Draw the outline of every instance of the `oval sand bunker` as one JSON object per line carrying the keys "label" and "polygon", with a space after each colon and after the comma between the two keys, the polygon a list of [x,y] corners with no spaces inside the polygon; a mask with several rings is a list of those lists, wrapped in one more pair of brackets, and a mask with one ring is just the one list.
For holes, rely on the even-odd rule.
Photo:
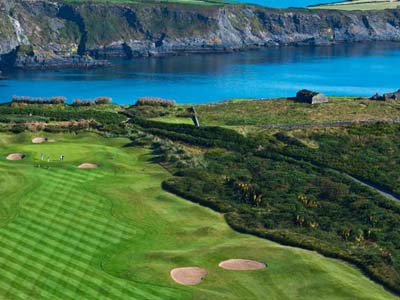
{"label": "oval sand bunker", "polygon": [[178,283],[184,285],[195,285],[199,284],[206,275],[207,271],[201,268],[195,267],[186,267],[182,268],[176,268],[172,270],[171,269],[170,275],[173,280]]}
{"label": "oval sand bunker", "polygon": [[40,144],[45,142],[49,139],[42,137],[37,137],[32,139],[32,143],[36,144]]}
{"label": "oval sand bunker", "polygon": [[19,153],[12,153],[14,154],[9,154],[6,159],[9,160],[15,161],[16,160],[20,160],[24,158],[25,156],[25,154]]}
{"label": "oval sand bunker", "polygon": [[98,167],[96,164],[88,163],[84,163],[80,165],[79,164],[78,168],[83,169],[94,169]]}
{"label": "oval sand bunker", "polygon": [[220,267],[224,269],[231,270],[243,271],[248,270],[256,270],[265,269],[266,265],[263,263],[257,261],[244,259],[230,259],[220,263],[219,266]]}

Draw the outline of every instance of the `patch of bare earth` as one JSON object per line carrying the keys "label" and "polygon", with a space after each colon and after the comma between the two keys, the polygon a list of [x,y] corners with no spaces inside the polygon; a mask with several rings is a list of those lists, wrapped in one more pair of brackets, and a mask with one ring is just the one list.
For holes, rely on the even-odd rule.
{"label": "patch of bare earth", "polygon": [[82,163],[82,164],[78,166],[78,168],[83,169],[94,169],[98,167],[96,164],[88,163]]}
{"label": "patch of bare earth", "polygon": [[201,283],[202,279],[207,275],[207,271],[204,269],[196,267],[185,267],[181,268],[176,268],[172,270],[171,269],[170,275],[173,280],[178,283],[184,285],[196,285],[200,283]]}
{"label": "patch of bare earth", "polygon": [[9,154],[6,159],[9,160],[14,161],[23,159],[25,156],[25,154],[19,153],[12,153],[14,154]]}
{"label": "patch of bare earth", "polygon": [[239,271],[252,270],[257,270],[264,269],[267,267],[264,263],[252,260],[244,259],[230,259],[220,263],[219,266],[220,267],[227,270],[235,270]]}

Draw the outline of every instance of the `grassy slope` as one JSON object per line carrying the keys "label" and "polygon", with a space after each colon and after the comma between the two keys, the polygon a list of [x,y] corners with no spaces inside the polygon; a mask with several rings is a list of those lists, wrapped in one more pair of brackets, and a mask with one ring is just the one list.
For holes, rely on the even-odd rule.
{"label": "grassy slope", "polygon": [[[313,252],[278,245],[268,241],[233,232],[225,223],[222,216],[211,211],[164,192],[160,188],[161,181],[169,176],[162,168],[149,162],[150,156],[147,149],[121,147],[128,141],[122,139],[104,140],[94,135],[56,136],[60,141],[53,144],[31,145],[29,135],[2,135],[0,137],[0,179],[0,185],[2,209],[0,235],[0,299],[164,299],[239,299],[276,299],[364,299],[396,299],[391,295],[359,273],[357,269],[339,261],[325,258]],[[172,282],[168,274],[170,269],[182,265],[195,265],[208,268],[209,274],[203,283],[196,287],[181,287]],[[248,257],[267,262],[269,266],[267,270],[251,272],[235,272],[225,271],[217,267],[218,261],[231,257]],[[66,157],[66,162],[49,162],[50,169],[34,168],[41,152],[54,158],[63,153]],[[6,154],[17,151],[27,153],[28,157],[24,161],[10,162],[3,160]],[[97,163],[101,166],[96,170],[79,170],[75,165],[86,161]]]}
{"label": "grassy slope", "polygon": [[339,2],[337,3],[327,4],[311,7],[317,9],[329,9],[350,10],[373,10],[394,9],[400,7],[400,1],[396,0],[351,0],[349,1]]}
{"label": "grassy slope", "polygon": [[[330,97],[330,102],[319,105],[312,105],[301,103],[286,99],[266,100],[234,100],[211,104],[197,105],[196,108],[201,124],[205,126],[233,126],[256,125],[282,125],[302,123],[316,123],[336,121],[351,121],[375,119],[384,120],[399,118],[400,106],[400,101],[381,101],[359,100],[348,97]],[[172,108],[170,112],[163,111],[165,116],[157,118],[157,120],[171,123],[178,123],[180,119],[184,123],[188,122],[183,118],[173,118],[178,114],[176,110]]]}

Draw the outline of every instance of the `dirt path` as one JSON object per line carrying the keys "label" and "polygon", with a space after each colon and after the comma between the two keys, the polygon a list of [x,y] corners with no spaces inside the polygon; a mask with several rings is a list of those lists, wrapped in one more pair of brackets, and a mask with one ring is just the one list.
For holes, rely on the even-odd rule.
{"label": "dirt path", "polygon": [[400,201],[400,198],[393,194],[382,190],[381,189],[366,182],[358,179],[346,173],[342,173],[341,171],[341,174],[353,180],[362,185],[374,190],[383,196],[391,200],[398,201]]}

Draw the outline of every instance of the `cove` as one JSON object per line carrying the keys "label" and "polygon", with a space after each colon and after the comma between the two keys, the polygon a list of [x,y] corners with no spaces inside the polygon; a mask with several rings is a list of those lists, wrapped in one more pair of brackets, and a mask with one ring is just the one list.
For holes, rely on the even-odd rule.
{"label": "cove", "polygon": [[234,98],[267,98],[293,96],[297,90],[305,88],[316,90],[331,95],[369,96],[376,92],[385,92],[394,90],[399,88],[400,43],[368,43],[366,44],[346,44],[331,46],[298,46],[274,47],[261,50],[223,54],[198,54],[158,58],[141,58],[130,60],[118,59],[112,60],[112,67],[88,70],[82,69],[26,71],[13,70],[5,73],[7,80],[0,80],[0,102],[8,102],[13,95],[43,97],[59,95],[68,97],[69,102],[76,98],[86,99],[101,96],[111,96],[116,103],[123,104],[134,103],[139,96],[154,96],[174,99],[181,103],[205,103]]}

